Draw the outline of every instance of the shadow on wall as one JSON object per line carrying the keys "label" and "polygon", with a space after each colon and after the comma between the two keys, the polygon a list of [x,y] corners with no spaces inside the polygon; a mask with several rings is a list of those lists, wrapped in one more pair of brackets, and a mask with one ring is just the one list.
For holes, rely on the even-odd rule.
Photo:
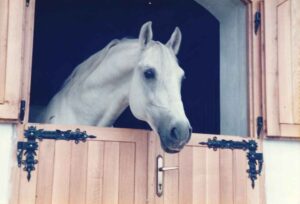
{"label": "shadow on wall", "polygon": [[[208,11],[192,0],[188,1],[181,0],[175,1],[168,0],[162,1],[133,1],[123,0],[117,1],[75,0],[71,1],[67,0],[44,1],[37,1],[34,40],[34,46],[31,97],[31,106],[36,108],[32,108],[31,115],[35,115],[39,111],[39,107],[45,106],[60,88],[63,82],[77,65],[102,48],[113,39],[126,37],[137,38],[140,26],[145,22],[149,20],[153,21],[154,39],[163,42],[167,41],[175,26],[179,26],[183,35],[182,45],[178,57],[180,66],[185,70],[187,78],[183,84],[182,91],[182,96],[186,112],[195,132],[220,134],[220,90],[219,73],[220,61],[219,22]],[[148,128],[147,124],[137,120],[132,115],[128,108],[116,122],[115,127]]]}

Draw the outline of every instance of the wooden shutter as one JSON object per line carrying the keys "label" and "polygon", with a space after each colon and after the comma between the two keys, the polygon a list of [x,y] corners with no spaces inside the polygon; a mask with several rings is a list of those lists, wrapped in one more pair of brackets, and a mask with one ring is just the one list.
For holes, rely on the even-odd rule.
{"label": "wooden shutter", "polygon": [[10,120],[18,118],[18,109],[19,105],[21,82],[22,58],[22,47],[23,33],[24,11],[24,7],[25,1],[15,1],[3,0],[0,4],[0,50],[1,54],[0,55],[0,119],[4,120],[8,119]]}
{"label": "wooden shutter", "polygon": [[271,1],[265,1],[265,72],[266,78],[265,82],[266,86],[266,104],[267,134],[268,136],[283,137],[300,137],[300,11],[300,0],[269,0]]}

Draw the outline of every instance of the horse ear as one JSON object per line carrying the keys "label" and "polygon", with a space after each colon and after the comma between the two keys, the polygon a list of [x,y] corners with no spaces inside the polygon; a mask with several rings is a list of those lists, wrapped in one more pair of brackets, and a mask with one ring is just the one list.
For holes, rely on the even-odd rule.
{"label": "horse ear", "polygon": [[143,25],[141,28],[139,35],[139,39],[140,43],[143,47],[147,45],[152,39],[153,37],[152,27],[152,23],[153,22],[149,21],[144,24]]}
{"label": "horse ear", "polygon": [[171,36],[171,37],[167,43],[166,46],[170,48],[174,51],[174,52],[176,56],[179,50],[182,38],[182,35],[180,30],[177,26]]}

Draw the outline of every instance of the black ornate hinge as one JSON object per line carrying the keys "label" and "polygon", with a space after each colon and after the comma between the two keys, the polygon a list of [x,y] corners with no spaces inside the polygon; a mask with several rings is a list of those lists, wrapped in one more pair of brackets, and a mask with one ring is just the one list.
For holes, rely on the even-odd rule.
{"label": "black ornate hinge", "polygon": [[[81,130],[77,129],[74,131],[69,130],[65,131],[58,130],[52,131],[46,131],[42,129],[36,129],[36,127],[31,126],[26,130],[24,131],[24,135],[27,140],[28,141],[22,141],[17,143],[17,159],[18,165],[20,168],[23,164],[24,166],[23,170],[28,172],[27,173],[27,180],[29,181],[31,177],[31,172],[35,170],[35,166],[38,162],[38,160],[34,157],[36,156],[36,152],[38,149],[38,144],[37,140],[49,139],[60,140],[68,140],[66,141],[74,140],[77,145],[80,141],[84,142],[89,138],[96,138],[96,136],[90,135],[89,135],[84,131],[79,131]],[[23,161],[23,157],[24,155],[25,159]]]}
{"label": "black ornate hinge", "polygon": [[31,0],[25,0],[26,2],[26,7],[29,7],[30,1]]}
{"label": "black ornate hinge", "polygon": [[[199,144],[208,146],[208,148],[213,148],[213,150],[222,149],[232,149],[230,150],[236,149],[240,149],[246,151],[248,151],[247,154],[249,169],[247,170],[248,176],[250,179],[252,183],[251,185],[253,189],[255,186],[255,180],[257,180],[257,175],[260,175],[262,171],[263,163],[263,154],[261,153],[257,153],[257,145],[256,141],[252,140],[247,141],[245,140],[241,141],[223,140],[225,139],[219,140],[218,141],[216,136],[212,139],[208,139],[208,141],[206,142],[200,142]],[[257,165],[258,163],[258,167],[257,169]]]}
{"label": "black ornate hinge", "polygon": [[257,125],[257,138],[260,138],[261,133],[263,129],[263,118],[264,117],[261,116],[257,117],[256,123]]}
{"label": "black ornate hinge", "polygon": [[19,120],[22,124],[23,123],[25,114],[26,102],[25,100],[21,100],[20,105]]}
{"label": "black ornate hinge", "polygon": [[254,22],[254,31],[256,35],[258,31],[261,24],[261,15],[260,11],[258,11],[255,13]]}

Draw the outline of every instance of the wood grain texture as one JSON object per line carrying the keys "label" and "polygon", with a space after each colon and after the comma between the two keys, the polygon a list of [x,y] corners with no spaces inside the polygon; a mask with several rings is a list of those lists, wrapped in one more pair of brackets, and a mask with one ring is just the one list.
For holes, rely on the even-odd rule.
{"label": "wood grain texture", "polygon": [[135,165],[135,203],[138,204],[145,204],[147,201],[147,181],[148,163],[148,159],[147,161],[148,155],[148,148],[147,143],[148,141],[147,136],[148,134],[146,132],[140,131],[137,137],[136,146],[136,153],[135,158],[136,156]]}
{"label": "wood grain texture", "polygon": [[279,87],[279,105],[280,123],[293,123],[293,92],[292,69],[291,62],[292,64],[291,57],[292,57],[291,52],[291,20],[290,4],[290,0],[288,0],[277,6],[277,27],[278,49],[278,74],[280,86]]}
{"label": "wood grain texture", "polygon": [[206,202],[206,154],[206,149],[201,147],[193,147],[193,195],[193,204],[205,204]]}
{"label": "wood grain texture", "polygon": [[0,57],[0,104],[4,104],[5,88],[6,66],[6,60],[7,54],[6,56],[7,47],[7,43],[8,31],[7,33],[8,27],[8,12],[9,8],[8,5],[8,0],[4,0],[0,1],[0,54],[1,52]]}
{"label": "wood grain texture", "polygon": [[245,203],[245,204],[248,202],[247,195],[247,187],[248,183],[247,182],[248,176],[246,172],[247,167],[246,160],[246,156],[244,151],[234,151],[233,154],[233,175],[234,173],[233,182],[234,200],[234,204]]}
{"label": "wood grain texture", "polygon": [[102,202],[103,190],[102,186],[103,182],[103,172],[104,150],[104,142],[100,141],[89,141],[88,144],[88,154],[87,175],[87,179],[86,200],[86,204],[99,204]]}
{"label": "wood grain texture", "polygon": [[104,168],[103,189],[103,198],[102,203],[105,204],[118,204],[119,200],[118,199],[119,179],[119,143],[117,142],[105,142],[104,147]]}
{"label": "wood grain texture", "polygon": [[[179,170],[178,169],[174,170],[166,171],[164,175],[165,178],[164,183],[164,203],[168,203],[177,204],[179,203]],[[169,167],[178,167],[179,165],[179,155],[177,154],[169,154],[165,153],[164,162],[164,166]]]}
{"label": "wood grain texture", "polygon": [[209,150],[207,151],[206,160],[206,178],[207,194],[206,199],[207,197],[206,203],[209,204],[219,204],[220,202],[220,174],[219,151]]}
{"label": "wood grain texture", "polygon": [[69,202],[73,204],[80,204],[85,203],[86,197],[86,183],[87,177],[87,159],[88,151],[87,147],[88,147],[87,143],[80,143],[76,144],[75,142],[71,142],[72,144],[71,166],[70,177],[70,185]]}
{"label": "wood grain texture", "polygon": [[220,197],[220,204],[233,204],[234,193],[233,192],[233,177],[236,175],[233,175],[233,151],[231,150],[220,150]]}
{"label": "wood grain texture", "polygon": [[135,155],[135,144],[133,143],[121,143],[120,146],[120,154],[119,159],[120,157],[119,176],[119,190],[118,188],[119,193],[118,198],[119,196],[119,203],[129,204],[134,203],[135,189]]}
{"label": "wood grain texture", "polygon": [[299,13],[300,7],[300,2],[296,0],[292,0],[291,3],[291,11],[292,19],[291,24],[292,32],[291,30],[292,44],[291,52],[292,56],[292,67],[293,76],[292,74],[293,80],[293,115],[294,123],[296,124],[300,124],[300,11]]}
{"label": "wood grain texture", "polygon": [[191,203],[193,202],[193,175],[193,147],[187,146],[180,152],[179,157],[179,202],[180,204]]}
{"label": "wood grain texture", "polygon": [[4,94],[5,100],[3,104],[0,104],[0,119],[5,121],[10,120],[14,120],[18,119],[19,105],[21,94],[21,88],[23,61],[23,38],[24,34],[23,30],[24,22],[25,14],[24,16],[25,6],[25,1],[9,1],[8,19],[7,38],[6,60],[5,75],[5,87]]}
{"label": "wood grain texture", "polygon": [[36,200],[36,204],[51,204],[52,202],[52,195],[54,164],[55,142],[55,140],[43,140],[43,141],[39,143],[39,157],[38,162],[39,160],[38,166],[39,166],[38,170],[37,181]]}
{"label": "wood grain texture", "polygon": [[277,22],[276,24],[277,19],[276,8],[277,6],[276,1],[264,1],[265,7],[265,20],[266,18],[265,27],[265,61],[266,71],[265,69],[266,77],[265,83],[266,89],[266,105],[267,127],[267,135],[271,135],[273,136],[277,135],[281,135],[280,129],[279,114],[279,101],[278,88],[279,90],[278,81],[277,54]]}
{"label": "wood grain texture", "polygon": [[71,143],[67,141],[57,141],[55,147],[54,169],[53,177],[53,181],[52,204],[63,203],[61,204],[68,203],[69,203],[70,183],[71,160],[72,154],[72,143]]}

